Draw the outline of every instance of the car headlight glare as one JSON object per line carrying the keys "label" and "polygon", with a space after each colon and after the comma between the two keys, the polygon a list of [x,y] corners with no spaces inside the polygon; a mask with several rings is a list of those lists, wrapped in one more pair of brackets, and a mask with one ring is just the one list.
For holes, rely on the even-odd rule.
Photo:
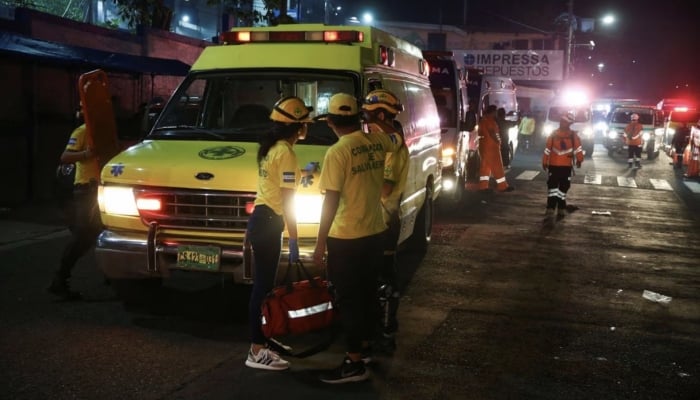
{"label": "car headlight glare", "polygon": [[549,136],[554,130],[554,125],[550,124],[545,124],[543,128],[543,135],[545,136]]}
{"label": "car headlight glare", "polygon": [[593,130],[590,126],[586,126],[583,130],[583,134],[585,137],[590,138],[593,136]]}
{"label": "car headlight glare", "polygon": [[642,137],[643,141],[648,141],[650,138],[651,137],[650,132],[643,132]]}
{"label": "car headlight glare", "polygon": [[134,216],[138,216],[139,214],[135,197],[131,187],[113,186],[100,186],[98,190],[98,202],[100,210],[108,214]]}
{"label": "car headlight glare", "polygon": [[611,131],[608,131],[607,135],[609,139],[613,140],[617,139],[618,135],[617,131],[613,130],[609,130]]}
{"label": "car headlight glare", "polygon": [[311,195],[313,194],[301,194],[297,193],[295,196],[295,208],[297,223],[320,223],[321,212],[323,200],[323,196],[319,194]]}

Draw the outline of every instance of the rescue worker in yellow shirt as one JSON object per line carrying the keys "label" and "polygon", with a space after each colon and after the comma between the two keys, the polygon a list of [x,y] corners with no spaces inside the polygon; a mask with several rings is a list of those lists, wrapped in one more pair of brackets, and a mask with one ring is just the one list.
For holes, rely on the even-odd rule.
{"label": "rescue worker in yellow shirt", "polygon": [[642,124],[639,123],[639,115],[634,112],[631,116],[631,120],[624,129],[625,137],[628,148],[628,168],[633,168],[637,169],[642,167],[640,162],[642,150]]}
{"label": "rescue worker in yellow shirt", "polygon": [[[399,208],[408,173],[408,163],[409,155],[407,146],[403,144],[398,151],[387,154],[384,171],[384,180],[381,197],[384,220],[388,228],[385,233],[383,268],[380,272],[379,296],[381,309],[380,322],[381,333],[375,345],[374,350],[390,353],[395,349],[395,334],[398,330],[397,312],[399,303],[400,293],[397,277],[396,252],[400,231]],[[362,107],[366,121],[375,121],[368,124],[369,132],[374,133],[397,133],[403,138],[403,131],[399,122],[394,119],[403,110],[403,106],[398,99],[392,92],[382,89],[377,89],[368,93],[364,100]]]}
{"label": "rescue worker in yellow shirt", "polygon": [[567,113],[560,118],[560,127],[548,136],[542,159],[542,168],[549,173],[547,183],[548,191],[545,221],[550,223],[556,209],[558,219],[563,218],[567,212],[574,212],[578,207],[573,206],[567,207],[566,199],[570,184],[574,163],[579,169],[584,159],[584,155],[580,139],[575,131],[569,129],[574,120],[573,114]]}
{"label": "rescue worker in yellow shirt", "polygon": [[281,251],[282,234],[286,225],[289,236],[289,262],[296,262],[299,258],[297,223],[294,208],[294,197],[300,178],[300,172],[296,155],[293,148],[297,141],[306,137],[308,126],[313,121],[310,117],[311,107],[307,107],[302,100],[296,97],[281,98],[274,106],[269,118],[273,121],[273,127],[261,140],[257,155],[258,173],[257,191],[253,211],[248,222],[246,237],[252,247],[255,266],[255,275],[249,303],[249,314],[251,345],[244,365],[252,368],[270,370],[283,370],[289,368],[289,363],[266,346],[267,340],[262,331],[261,324],[261,306],[265,297],[273,288]]}
{"label": "rescue worker in yellow shirt", "polygon": [[[328,277],[335,287],[336,301],[346,341],[346,355],[339,367],[321,374],[321,381],[328,383],[341,383],[362,381],[370,377],[363,361],[363,352],[368,351],[369,340],[374,336],[379,307],[377,297],[378,272],[382,269],[384,232],[386,228],[382,212],[381,199],[386,153],[398,151],[403,143],[401,137],[394,133],[364,133],[361,126],[359,103],[353,95],[339,92],[331,97],[328,104],[328,114],[322,117],[340,139],[327,150],[322,164],[319,186],[324,195],[316,247],[313,254],[315,265],[327,267]],[[371,118],[367,123],[374,123]]]}
{"label": "rescue worker in yellow shirt", "polygon": [[509,186],[506,180],[501,155],[501,137],[496,119],[497,109],[496,105],[489,105],[486,110],[478,125],[479,146],[479,150],[481,161],[480,169],[479,188],[482,191],[489,191],[490,179],[492,175],[495,180],[498,192],[509,192],[514,190],[513,186]]}
{"label": "rescue worker in yellow shirt", "polygon": [[[97,192],[100,169],[92,141],[88,134],[86,126],[83,122],[72,133],[60,159],[61,164],[75,164],[75,174],[72,197],[70,201],[68,221],[71,238],[62,255],[59,267],[47,291],[65,300],[78,300],[82,298],[80,293],[71,289],[69,283],[72,271],[77,261],[93,247],[102,228],[97,199]],[[78,119],[82,121],[82,104],[78,114]]]}

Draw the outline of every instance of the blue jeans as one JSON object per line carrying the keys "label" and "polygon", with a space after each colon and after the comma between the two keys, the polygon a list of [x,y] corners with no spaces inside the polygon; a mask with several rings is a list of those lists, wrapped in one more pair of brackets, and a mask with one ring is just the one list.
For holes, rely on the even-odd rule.
{"label": "blue jeans", "polygon": [[257,205],[248,221],[246,237],[250,242],[253,250],[254,272],[253,286],[249,304],[250,335],[252,343],[263,345],[268,340],[261,331],[261,309],[262,301],[273,288],[275,283],[275,278],[280,258],[284,225],[283,217],[274,213],[269,207],[262,205]]}

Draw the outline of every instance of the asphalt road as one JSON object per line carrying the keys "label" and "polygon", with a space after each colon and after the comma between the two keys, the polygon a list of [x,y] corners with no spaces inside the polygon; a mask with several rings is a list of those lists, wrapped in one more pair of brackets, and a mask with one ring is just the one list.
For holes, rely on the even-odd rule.
{"label": "asphalt road", "polygon": [[[407,251],[401,255],[401,275],[405,288],[401,303],[399,347],[394,357],[380,357],[372,367],[372,380],[360,384],[328,385],[316,381],[317,371],[335,366],[342,356],[342,337],[326,351],[306,359],[292,359],[291,371],[273,373],[249,369],[243,365],[248,345],[245,306],[247,289],[224,284],[206,291],[186,293],[163,289],[148,307],[125,308],[96,269],[91,255],[82,260],[75,273],[75,284],[87,298],[79,302],[57,302],[45,291],[67,238],[58,221],[30,227],[38,232],[29,240],[0,246],[0,398],[15,399],[374,399],[697,399],[700,392],[700,197],[671,169],[666,156],[643,162],[643,170],[627,171],[625,159],[597,151],[574,176],[569,201],[581,208],[549,228],[542,225],[546,187],[539,166],[539,154],[518,154],[507,178],[518,188],[512,194],[470,195],[459,206],[438,206],[432,243],[425,254]],[[5,235],[18,218],[36,224],[39,213],[10,213],[0,220]],[[653,302],[641,296],[646,289],[672,298],[668,303]]]}

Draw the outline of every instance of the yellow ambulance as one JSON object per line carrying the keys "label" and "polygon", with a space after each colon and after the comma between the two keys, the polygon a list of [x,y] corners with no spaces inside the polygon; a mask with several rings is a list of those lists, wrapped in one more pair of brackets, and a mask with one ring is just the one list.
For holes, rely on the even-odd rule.
{"label": "yellow ambulance", "polygon": [[[113,158],[102,170],[99,203],[104,230],[99,237],[96,252],[98,266],[110,280],[133,283],[137,280],[188,280],[203,275],[217,279],[230,278],[237,283],[251,283],[255,268],[244,261],[244,236],[256,193],[257,165],[256,160],[259,138],[272,126],[269,117],[272,105],[283,96],[297,95],[319,115],[326,113],[329,97],[338,92],[351,93],[361,100],[368,91],[378,88],[389,89],[397,95],[406,108],[397,118],[402,125],[410,155],[409,175],[401,206],[402,228],[400,243],[426,247],[430,239],[433,219],[433,203],[441,191],[440,136],[439,118],[428,80],[428,65],[417,47],[372,27],[300,24],[271,27],[236,28],[222,35],[220,43],[206,48],[166,105],[146,138]],[[296,197],[296,205],[301,259],[311,266],[322,201],[317,174],[310,179],[304,179]],[[323,121],[311,124],[306,140],[297,143],[295,148],[301,169],[310,162],[322,162],[327,148],[338,139]],[[282,254],[281,262],[286,263],[287,254]]]}

